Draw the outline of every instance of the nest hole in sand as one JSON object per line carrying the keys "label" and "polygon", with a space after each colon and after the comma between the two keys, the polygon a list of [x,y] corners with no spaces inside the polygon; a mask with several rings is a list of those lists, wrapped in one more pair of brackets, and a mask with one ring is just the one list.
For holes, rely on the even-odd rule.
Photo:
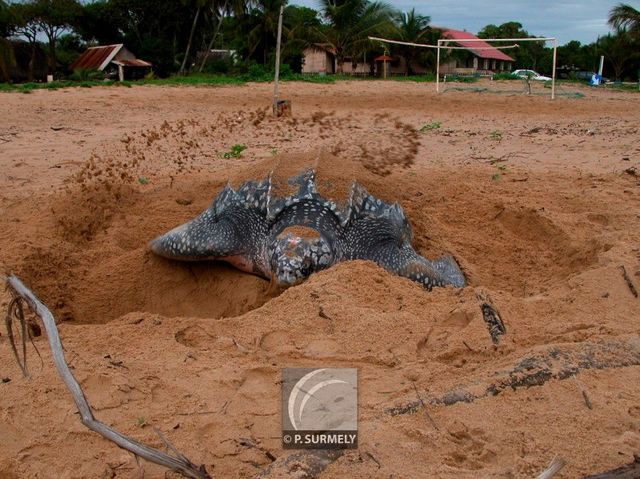
{"label": "nest hole in sand", "polygon": [[[146,246],[149,240],[194,216],[206,208],[225,183],[220,179],[212,180],[202,176],[177,179],[169,184],[122,188],[117,195],[104,196],[69,190],[54,198],[47,219],[51,230],[41,242],[32,242],[22,249],[20,260],[14,271],[51,307],[58,319],[87,323],[104,323],[128,313],[139,311],[168,316],[216,318],[237,316],[259,307],[275,296],[268,281],[239,271],[223,263],[210,261],[189,263],[168,260],[154,256]],[[451,252],[459,261],[471,286],[478,286],[522,297],[540,293],[591,267],[606,247],[595,239],[582,240],[570,230],[539,210],[526,206],[500,205],[496,214],[496,203],[478,200],[460,181],[455,188],[449,184],[446,203],[437,204],[433,199],[443,197],[443,182],[437,177],[413,179],[399,175],[390,179],[371,179],[367,186],[373,194],[386,198],[396,197],[405,208],[414,230],[414,247],[430,259]],[[405,184],[401,192],[389,190],[399,180]],[[238,177],[250,178],[244,170]],[[421,191],[430,191],[429,195],[417,194]]]}

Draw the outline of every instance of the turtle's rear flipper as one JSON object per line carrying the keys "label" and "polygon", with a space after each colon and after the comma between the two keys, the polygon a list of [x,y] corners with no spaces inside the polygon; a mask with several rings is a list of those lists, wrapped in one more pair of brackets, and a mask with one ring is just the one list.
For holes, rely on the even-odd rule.
{"label": "turtle's rear flipper", "polygon": [[466,283],[463,273],[453,257],[446,255],[432,261],[421,256],[407,243],[399,247],[395,242],[388,241],[373,248],[358,251],[349,259],[365,259],[372,260],[392,273],[408,278],[421,284],[430,290],[434,287],[450,285],[457,287],[464,287]]}
{"label": "turtle's rear flipper", "polygon": [[433,261],[424,258],[408,247],[406,247],[400,253],[396,252],[395,255],[396,259],[394,268],[392,263],[391,267],[384,266],[390,271],[420,283],[430,290],[435,286],[442,286],[451,285],[455,287],[464,287],[466,284],[465,278],[456,261],[450,256],[443,256]]}
{"label": "turtle's rear flipper", "polygon": [[431,262],[434,270],[435,270],[439,273],[446,284],[450,284],[456,287],[463,287],[467,284],[465,278],[458,264],[452,256],[448,255],[445,255]]}

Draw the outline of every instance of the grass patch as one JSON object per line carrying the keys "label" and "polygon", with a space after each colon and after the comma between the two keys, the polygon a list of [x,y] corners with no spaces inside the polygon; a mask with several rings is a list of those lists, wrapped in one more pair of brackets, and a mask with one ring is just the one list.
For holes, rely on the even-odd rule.
{"label": "grass patch", "polygon": [[80,81],[62,80],[48,83],[29,82],[18,84],[14,84],[0,83],[0,92],[7,92],[30,93],[35,90],[43,89],[50,90],[57,90],[63,88],[75,87],[90,88],[96,86],[110,86],[118,83],[119,82],[107,81]]}
{"label": "grass patch", "polygon": [[[93,79],[92,75],[75,73],[68,79],[55,81],[50,83],[42,82],[31,82],[16,84],[0,83],[0,92],[10,92],[27,93],[38,89],[55,90],[65,88],[90,88],[100,86],[115,86],[128,87],[140,85],[177,86],[185,85],[190,86],[209,86],[242,85],[248,82],[273,82],[273,73],[260,68],[252,68],[246,73],[236,75],[224,74],[195,74],[162,78],[156,78],[151,75],[144,79],[133,81],[120,81]],[[293,73],[285,70],[279,80],[283,82],[302,82],[324,84],[331,84],[341,81],[380,81],[381,77],[361,76],[354,76],[343,74],[325,75]],[[435,82],[435,74],[399,76],[388,77],[387,81]],[[476,81],[475,77],[458,80],[461,81]]]}
{"label": "grass patch", "polygon": [[[429,74],[421,75],[417,75],[395,76],[388,78],[388,80],[397,81],[425,82],[436,82],[436,75],[431,73]],[[375,79],[380,79],[379,77]]]}
{"label": "grass patch", "polygon": [[501,131],[495,130],[491,132],[489,136],[490,139],[496,141],[501,141],[503,136]]}
{"label": "grass patch", "polygon": [[174,76],[162,79],[155,78],[151,79],[140,80],[132,83],[138,85],[161,85],[165,86],[180,85],[236,85],[245,83],[244,79],[238,77],[223,75],[193,74],[195,75],[181,76]]}
{"label": "grass patch", "polygon": [[514,75],[510,73],[497,73],[492,76],[492,80],[521,80],[522,78],[518,76]]}
{"label": "grass patch", "polygon": [[450,75],[449,74],[445,76],[445,82],[471,83],[474,83],[479,81],[479,77],[478,76],[474,76],[458,75],[454,74]]}
{"label": "grass patch", "polygon": [[223,158],[227,159],[232,158],[241,158],[242,156],[242,152],[248,148],[245,144],[234,144],[230,149],[229,151],[223,154]]}
{"label": "grass patch", "polygon": [[622,91],[631,91],[640,92],[640,83],[625,83],[627,84],[612,82],[614,83],[609,83],[603,86],[607,89],[610,89]]}
{"label": "grass patch", "polygon": [[419,130],[422,134],[423,133],[441,128],[442,124],[442,123],[438,121],[433,121],[435,122],[428,123],[423,125]]}

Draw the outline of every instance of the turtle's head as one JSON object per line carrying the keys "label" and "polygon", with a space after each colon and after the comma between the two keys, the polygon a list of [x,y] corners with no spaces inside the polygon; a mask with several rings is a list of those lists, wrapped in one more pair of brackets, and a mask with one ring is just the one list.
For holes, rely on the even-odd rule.
{"label": "turtle's head", "polygon": [[329,243],[315,230],[305,227],[296,226],[287,228],[276,237],[269,249],[269,257],[273,281],[279,286],[291,286],[303,281],[312,273],[326,268],[334,263],[334,253]]}

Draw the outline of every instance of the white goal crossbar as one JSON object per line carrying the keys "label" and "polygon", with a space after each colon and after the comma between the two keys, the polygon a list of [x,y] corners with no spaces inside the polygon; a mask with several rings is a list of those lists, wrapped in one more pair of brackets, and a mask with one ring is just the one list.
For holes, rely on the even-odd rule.
{"label": "white goal crossbar", "polygon": [[[467,42],[511,42],[534,41],[553,41],[553,64],[552,73],[551,100],[555,99],[556,62],[557,58],[557,39],[553,37],[514,38],[508,39],[439,39],[436,45],[420,44],[400,41],[369,36],[369,39],[383,42],[425,48],[432,48],[437,49],[436,93],[440,93],[440,51],[442,48],[447,49],[470,49],[467,47],[459,47],[449,46],[448,43]],[[518,48],[520,44],[516,43],[515,44],[503,47],[482,47],[472,48],[475,50],[485,50]]]}
{"label": "white goal crossbar", "polygon": [[[408,46],[437,49],[438,45],[421,44],[409,42],[405,42],[396,40],[385,39],[377,37],[369,36],[368,38],[371,40],[375,40],[383,42]],[[510,49],[519,47],[518,43],[510,46],[499,47],[495,47],[491,46],[487,47],[479,47],[473,48],[479,50]],[[468,49],[468,47],[460,47],[446,46],[447,49]]]}

